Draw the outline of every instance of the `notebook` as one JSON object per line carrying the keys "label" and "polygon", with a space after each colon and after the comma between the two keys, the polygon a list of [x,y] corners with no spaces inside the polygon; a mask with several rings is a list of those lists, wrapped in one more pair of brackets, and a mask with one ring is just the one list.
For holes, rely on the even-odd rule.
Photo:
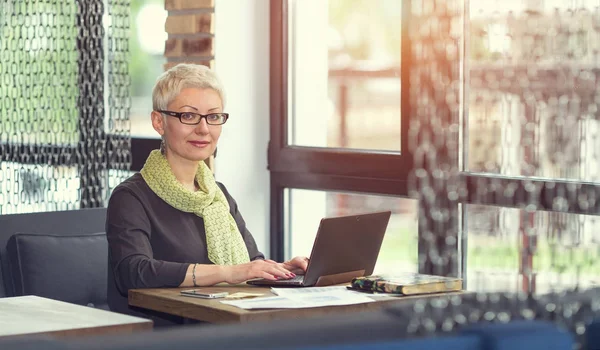
{"label": "notebook", "polygon": [[304,276],[296,276],[296,278],[273,281],[265,279],[256,279],[246,282],[251,285],[287,287],[323,286],[350,282],[354,277],[372,275],[391,214],[390,211],[363,214],[326,218],[321,220],[313,246],[307,270]]}
{"label": "notebook", "polygon": [[400,273],[402,274],[367,276],[354,278],[348,288],[357,290],[373,292],[398,294],[407,295],[435,293],[441,292],[460,291],[462,288],[462,279],[458,278],[431,275],[414,273]]}

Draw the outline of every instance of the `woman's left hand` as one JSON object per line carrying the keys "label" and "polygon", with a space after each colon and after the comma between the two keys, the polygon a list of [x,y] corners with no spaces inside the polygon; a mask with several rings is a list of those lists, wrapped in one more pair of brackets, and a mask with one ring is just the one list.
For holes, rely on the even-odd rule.
{"label": "woman's left hand", "polygon": [[[303,275],[306,271],[308,264],[309,259],[306,257],[298,256],[291,259],[289,260],[282,263],[281,262],[282,267],[297,275]],[[275,262],[271,260],[270,260],[266,260],[268,261]]]}

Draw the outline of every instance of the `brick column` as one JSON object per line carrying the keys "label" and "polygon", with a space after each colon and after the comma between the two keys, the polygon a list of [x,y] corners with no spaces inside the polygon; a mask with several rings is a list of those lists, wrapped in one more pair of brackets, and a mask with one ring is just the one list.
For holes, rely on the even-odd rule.
{"label": "brick column", "polygon": [[[214,0],[165,0],[165,8],[168,12],[168,16],[166,20],[165,27],[168,37],[165,43],[165,51],[164,55],[168,59],[163,68],[166,70],[179,63],[188,63],[199,64],[214,68],[214,4]],[[214,157],[212,156],[204,162],[214,171]]]}
{"label": "brick column", "polygon": [[165,44],[165,56],[168,60],[164,67],[167,69],[181,62],[201,64],[212,67],[214,60],[214,51],[213,47],[214,35],[214,0],[165,0],[165,8],[168,12],[168,16],[165,24],[165,29],[168,34],[168,38]]}

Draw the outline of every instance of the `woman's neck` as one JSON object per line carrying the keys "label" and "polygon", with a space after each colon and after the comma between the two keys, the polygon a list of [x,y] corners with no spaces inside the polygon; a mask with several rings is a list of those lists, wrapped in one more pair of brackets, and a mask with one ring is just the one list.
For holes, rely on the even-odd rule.
{"label": "woman's neck", "polygon": [[196,191],[197,189],[195,178],[198,168],[199,164],[197,162],[181,159],[178,157],[171,157],[167,152],[166,158],[177,180],[187,189],[191,191]]}

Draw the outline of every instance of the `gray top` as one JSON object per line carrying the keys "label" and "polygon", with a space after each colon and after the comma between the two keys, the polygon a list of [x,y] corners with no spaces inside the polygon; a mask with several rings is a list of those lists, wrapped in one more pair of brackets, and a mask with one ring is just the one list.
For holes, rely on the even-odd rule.
{"label": "gray top", "polygon": [[[189,265],[194,263],[203,264],[212,264],[208,257],[204,224],[203,219],[195,214],[183,212],[170,206],[153,192],[140,174],[137,173],[116,187],[110,198],[107,209],[106,231],[109,245],[109,271],[113,271],[108,282],[108,303],[112,311],[140,315],[129,308],[127,302],[127,293],[128,289],[146,288],[177,287],[182,283]],[[229,204],[231,213],[247,246],[251,260],[264,259],[264,255],[258,250],[254,239],[248,230],[235,201],[221,183],[217,183],[225,195]]]}

